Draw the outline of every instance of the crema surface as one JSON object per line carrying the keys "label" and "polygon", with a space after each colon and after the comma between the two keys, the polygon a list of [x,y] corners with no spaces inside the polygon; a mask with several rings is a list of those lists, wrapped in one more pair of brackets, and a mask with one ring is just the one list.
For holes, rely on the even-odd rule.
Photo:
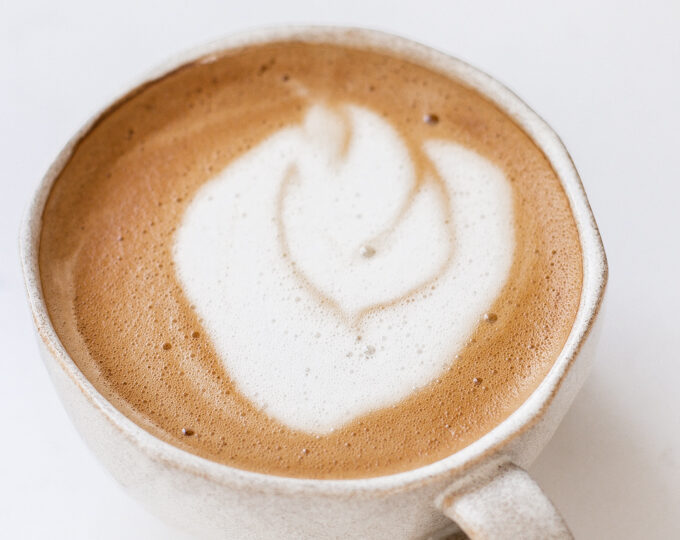
{"label": "crema surface", "polygon": [[511,119],[473,90],[441,74],[382,52],[323,44],[284,42],[250,47],[184,66],[132,93],[109,110],[82,139],[54,185],[44,211],[39,270],[50,317],[65,348],[95,387],[129,418],[161,439],[211,460],[258,472],[310,478],[350,478],[385,475],[432,463],[476,440],[512,413],[540,383],[558,355],[570,331],[581,298],[582,262],[576,226],[561,184],[544,155]]}

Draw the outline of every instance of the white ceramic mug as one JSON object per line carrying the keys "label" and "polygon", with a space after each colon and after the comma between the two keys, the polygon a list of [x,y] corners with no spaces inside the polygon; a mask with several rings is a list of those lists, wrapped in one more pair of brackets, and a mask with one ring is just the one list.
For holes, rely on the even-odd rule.
{"label": "white ceramic mug", "polygon": [[43,209],[52,185],[76,145],[103,113],[96,114],[67,144],[48,171],[32,201],[21,234],[21,255],[28,296],[39,337],[40,351],[60,397],[82,437],[119,482],[146,507],[170,523],[202,536],[234,538],[358,538],[413,539],[443,536],[460,528],[471,538],[571,538],[570,532],[554,507],[524,470],[545,446],[582,385],[593,357],[593,347],[597,334],[595,320],[601,304],[607,277],[607,264],[601,240],[580,180],[568,153],[555,133],[512,92],[485,74],[459,60],[410,41],[374,31],[342,28],[291,27],[245,33],[185,55],[146,78],[141,84],[152,81],[180,65],[236,47],[279,40],[297,40],[332,43],[381,50],[436,70],[475,88],[516,121],[543,151],[561,180],[577,223],[583,255],[583,287],[578,313],[565,346],[544,381],[512,415],[473,444],[438,462],[402,473],[367,479],[343,480],[296,479],[244,471],[197,457],[152,436],[115,409],[82,374],[59,340],[50,321],[43,299],[38,266],[38,252]]}

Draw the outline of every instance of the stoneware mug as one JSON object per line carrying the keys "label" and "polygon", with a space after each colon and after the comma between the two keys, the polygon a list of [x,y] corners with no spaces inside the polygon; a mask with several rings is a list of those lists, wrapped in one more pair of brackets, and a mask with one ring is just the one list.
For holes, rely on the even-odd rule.
{"label": "stoneware mug", "polygon": [[411,539],[442,538],[461,529],[471,538],[571,538],[570,532],[555,508],[525,471],[547,443],[583,383],[591,363],[597,334],[596,316],[601,305],[607,277],[607,263],[601,239],[578,175],[564,146],[551,128],[514,94],[494,79],[461,61],[406,39],[370,30],[315,27],[288,27],[243,33],[186,54],[146,77],[139,85],[145,84],[184,64],[198,60],[207,62],[223,51],[247,45],[289,40],[331,43],[383,51],[433,69],[476,89],[514,119],[543,151],[562,182],[578,227],[583,257],[583,286],[578,313],[564,348],[542,383],[512,415],[473,444],[438,462],[403,473],[367,479],[341,480],[294,479],[244,471],[200,458],[160,440],[132,422],[108,402],[83,375],[60,342],[51,323],[43,300],[38,263],[39,241],[43,210],[50,188],[79,141],[108,108],[93,116],[58,155],[39,187],[28,210],[19,242],[27,292],[37,331],[40,352],[59,395],[83,439],[125,489],[151,511],[175,527],[186,528],[197,536],[258,539],[303,538],[358,538]]}

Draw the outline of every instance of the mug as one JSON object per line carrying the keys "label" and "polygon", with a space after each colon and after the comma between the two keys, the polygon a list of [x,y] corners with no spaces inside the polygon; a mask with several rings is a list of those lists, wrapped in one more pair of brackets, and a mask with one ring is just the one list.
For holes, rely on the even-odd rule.
{"label": "mug", "polygon": [[328,27],[286,27],[244,33],[186,54],[145,78],[135,89],[191,61],[207,61],[229,49],[275,41],[295,40],[337,44],[383,51],[435,70],[474,88],[511,117],[541,149],[560,178],[576,221],[583,255],[583,285],[578,312],[565,345],[545,379],[513,414],[474,443],[435,463],[401,473],[365,479],[325,480],[281,477],[237,469],[198,457],[160,440],[135,424],[110,404],[82,374],[61,343],[51,323],[42,294],[38,261],[42,214],[50,189],[78,142],[113,104],[92,117],[64,148],[49,169],[32,200],[21,231],[20,252],[27,292],[37,332],[40,352],[59,395],[82,438],[124,488],[150,510],[170,524],[209,537],[268,539],[293,538],[344,538],[409,539],[442,538],[461,529],[471,538],[571,538],[570,532],[552,503],[525,471],[551,437],[585,379],[592,360],[600,320],[596,320],[602,301],[607,278],[607,263],[601,239],[579,177],[563,144],[551,128],[513,93],[491,77],[457,59],[408,40],[372,30]]}

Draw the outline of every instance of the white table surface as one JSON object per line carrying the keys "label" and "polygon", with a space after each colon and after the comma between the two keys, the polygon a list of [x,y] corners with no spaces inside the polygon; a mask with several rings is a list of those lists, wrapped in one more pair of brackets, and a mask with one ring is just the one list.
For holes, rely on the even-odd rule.
{"label": "white table surface", "polygon": [[610,263],[609,299],[601,351],[591,376],[555,436],[531,470],[580,538],[680,539],[680,79],[680,1],[637,2],[529,2],[497,3],[419,0],[415,2],[352,0],[332,2],[257,0],[242,2],[122,1],[103,3],[66,1],[0,2],[0,341],[2,345],[0,391],[0,538],[136,539],[188,538],[168,529],[129,498],[88,451],[72,427],[38,358],[17,258],[17,227],[26,202],[51,160],[70,135],[120,88],[174,53],[244,28],[285,23],[317,23],[368,26],[403,34],[467,60],[508,84],[551,124],[563,138],[580,171],[603,236]]}

